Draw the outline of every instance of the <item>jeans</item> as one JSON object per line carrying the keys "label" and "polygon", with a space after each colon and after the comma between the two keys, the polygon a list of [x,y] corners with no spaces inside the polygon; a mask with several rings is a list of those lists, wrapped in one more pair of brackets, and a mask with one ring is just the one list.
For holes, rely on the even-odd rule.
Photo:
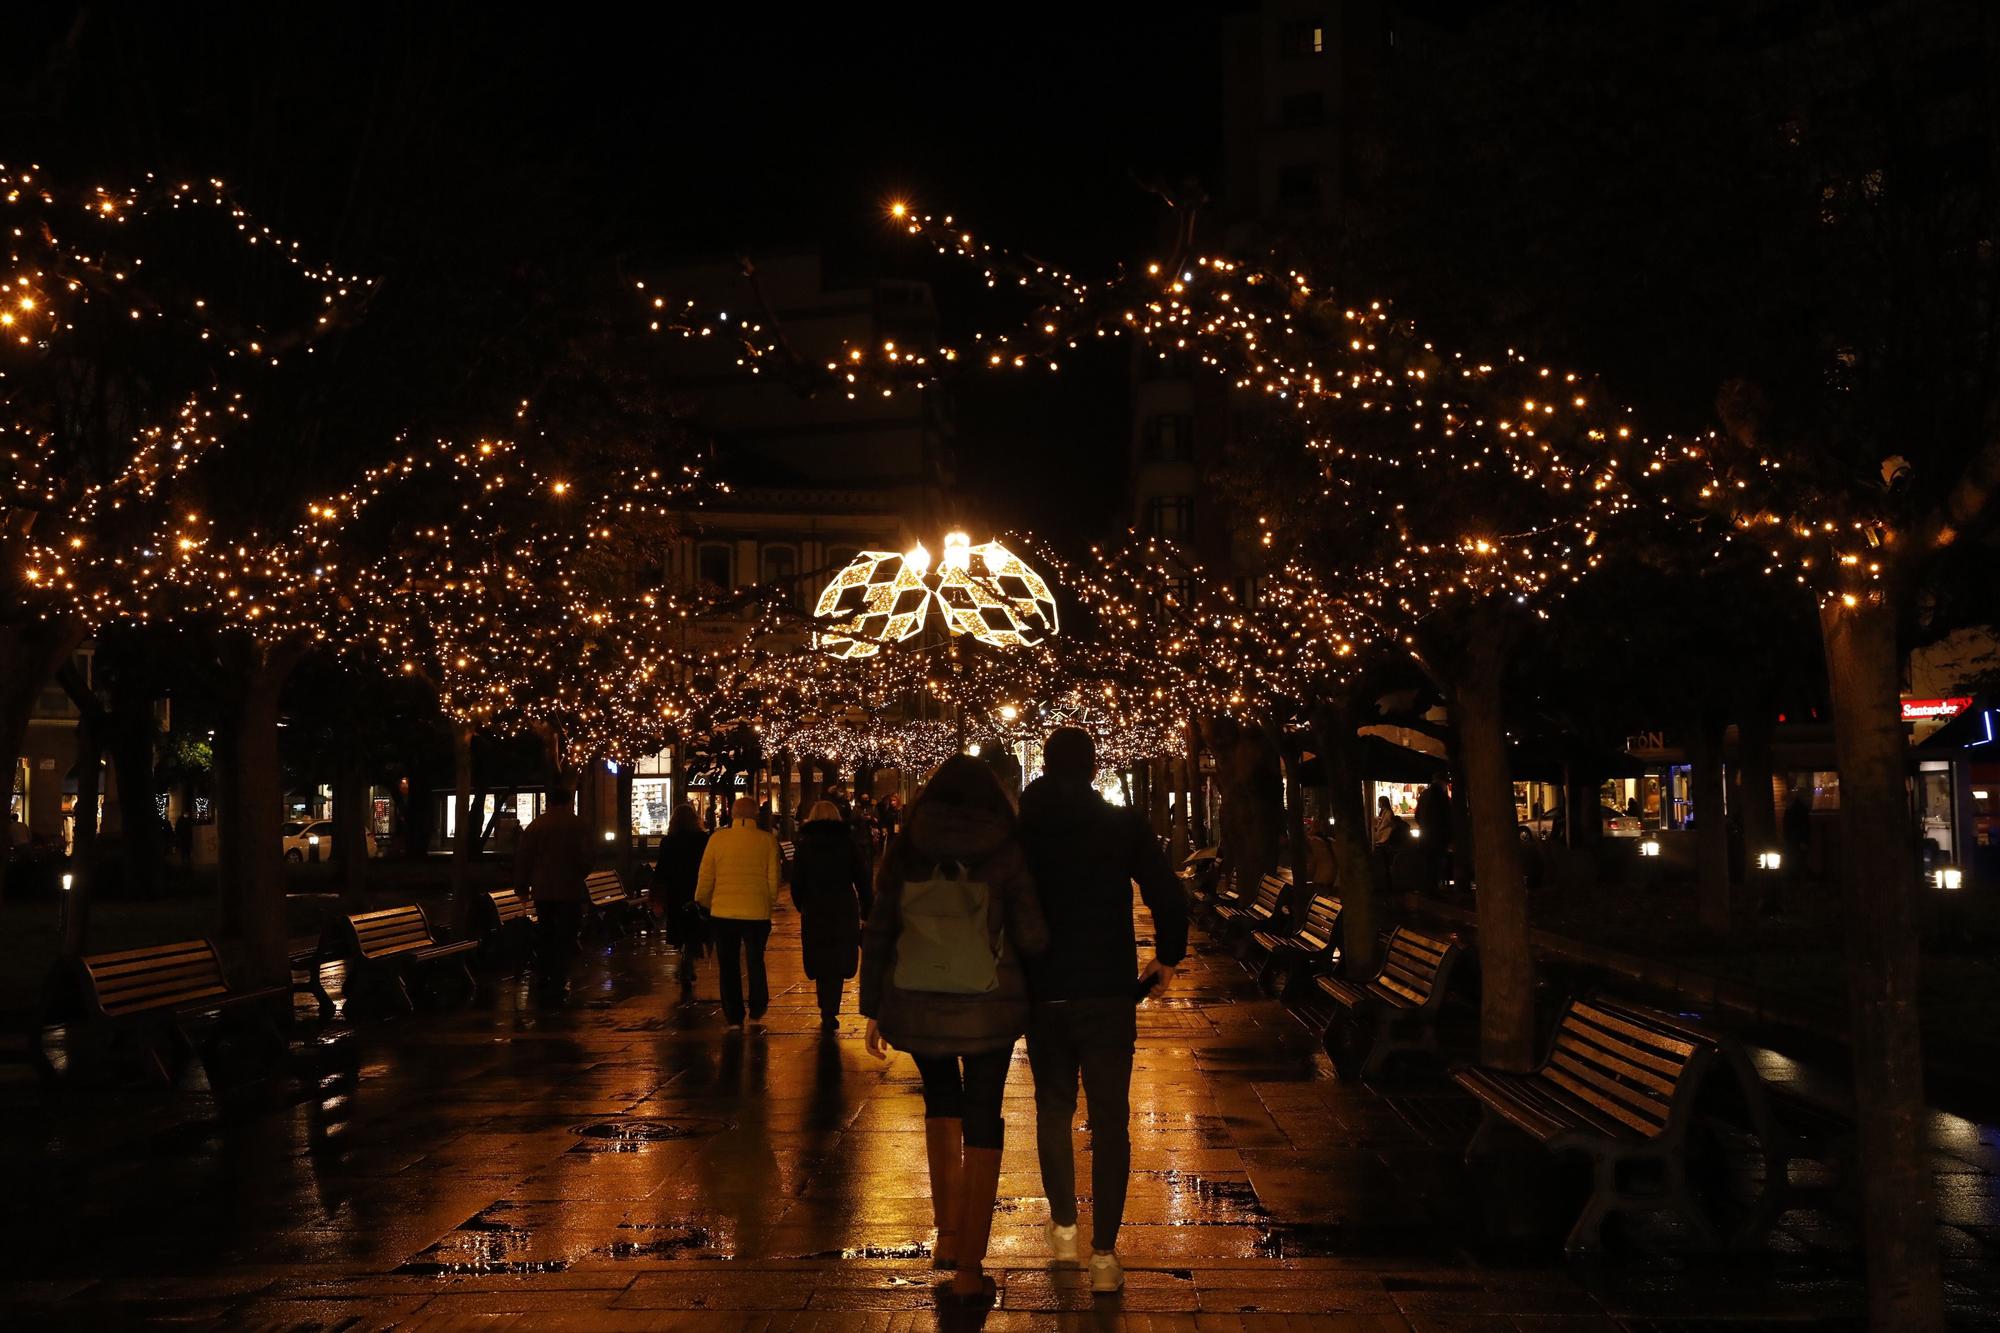
{"label": "jeans", "polygon": [[[720,978],[721,1001],[726,1019],[734,1025],[745,1019],[744,972],[748,972],[748,1017],[761,1020],[767,1009],[769,1000],[764,954],[771,927],[769,920],[747,920],[716,917],[710,920]],[[743,967],[739,969],[738,961],[739,951],[743,957]]]}
{"label": "jeans", "polygon": [[559,995],[567,989],[572,963],[581,950],[578,944],[583,906],[580,900],[565,901],[542,901],[536,903],[536,968],[540,990],[547,995]]}
{"label": "jeans", "polygon": [[1088,1105],[1092,1157],[1093,1247],[1103,1252],[1114,1249],[1124,1210],[1130,1166],[1129,1095],[1136,1038],[1135,1003],[1128,997],[1109,997],[1035,1003],[1028,1033],[1028,1051],[1035,1084],[1038,1157],[1052,1220],[1059,1226],[1074,1226],[1077,1220],[1075,1173],[1072,1133],[1080,1077]]}
{"label": "jeans", "polygon": [[926,1119],[953,1118],[962,1120],[964,1147],[1000,1149],[1005,1145],[1002,1100],[1012,1057],[1011,1044],[1007,1049],[963,1056],[913,1056],[922,1080]]}

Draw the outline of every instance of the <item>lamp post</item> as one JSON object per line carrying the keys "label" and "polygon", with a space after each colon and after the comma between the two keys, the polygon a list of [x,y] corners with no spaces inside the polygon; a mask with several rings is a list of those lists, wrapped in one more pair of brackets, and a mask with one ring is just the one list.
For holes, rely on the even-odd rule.
{"label": "lamp post", "polygon": [[1782,854],[1776,850],[1767,850],[1758,853],[1756,857],[1757,877],[1760,889],[1758,910],[1761,916],[1776,917],[1782,913],[1781,886]]}

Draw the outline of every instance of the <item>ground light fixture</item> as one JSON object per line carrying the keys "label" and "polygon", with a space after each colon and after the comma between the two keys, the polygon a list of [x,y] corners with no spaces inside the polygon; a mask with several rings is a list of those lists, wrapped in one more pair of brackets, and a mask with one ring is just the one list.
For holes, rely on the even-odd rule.
{"label": "ground light fixture", "polygon": [[1773,850],[1758,853],[1756,863],[1758,869],[1768,872],[1774,872],[1780,870],[1782,866],[1782,856],[1780,852]]}
{"label": "ground light fixture", "polygon": [[1963,882],[1962,869],[1957,866],[1941,866],[1934,871],[1932,877],[1936,888],[1946,891],[1957,891],[1961,889]]}
{"label": "ground light fixture", "polygon": [[1638,853],[1641,857],[1650,859],[1659,857],[1661,853],[1661,845],[1657,839],[1646,839],[1639,844]]}

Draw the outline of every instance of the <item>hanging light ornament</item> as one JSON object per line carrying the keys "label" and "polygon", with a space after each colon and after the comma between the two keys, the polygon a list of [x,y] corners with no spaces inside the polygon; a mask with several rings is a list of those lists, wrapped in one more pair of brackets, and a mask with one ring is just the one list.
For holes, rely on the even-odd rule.
{"label": "hanging light ornament", "polygon": [[907,552],[862,551],[832,578],[816,602],[814,617],[832,622],[814,637],[817,647],[841,659],[873,657],[883,645],[907,640],[923,630],[933,600],[949,633],[968,636],[995,648],[1034,647],[1059,631],[1054,594],[1038,572],[996,540],[974,546],[963,531],[946,534],[943,555],[933,569],[931,554],[920,543]]}

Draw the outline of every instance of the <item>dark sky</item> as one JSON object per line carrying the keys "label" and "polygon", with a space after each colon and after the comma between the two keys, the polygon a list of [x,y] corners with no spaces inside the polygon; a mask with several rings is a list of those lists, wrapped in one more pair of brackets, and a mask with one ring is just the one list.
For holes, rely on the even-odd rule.
{"label": "dark sky", "polygon": [[[1133,175],[1212,175],[1219,134],[1218,6],[1104,5],[978,7],[665,5],[641,17],[629,5],[139,6],[16,6],[0,30],[0,160],[34,160],[91,178],[151,167],[228,179],[261,218],[350,270],[388,275],[436,263],[537,261],[558,254],[573,271],[684,255],[820,244],[838,269],[941,272],[886,230],[880,209],[894,195],[962,215],[991,235],[1090,271],[1144,252],[1158,233],[1160,210]],[[1054,458],[1113,431],[1103,446],[1122,458],[1126,425],[1115,387],[1075,384],[1018,397],[974,391],[961,410],[974,460],[1021,427],[1029,456]],[[1013,486],[1019,468],[978,473],[967,480],[997,486],[996,507],[1026,519],[1045,485]],[[947,320],[960,332],[982,313],[947,287]],[[1086,493],[1116,482],[1110,465],[1075,482]],[[1087,518],[1091,503],[1072,495],[1053,510]]]}

